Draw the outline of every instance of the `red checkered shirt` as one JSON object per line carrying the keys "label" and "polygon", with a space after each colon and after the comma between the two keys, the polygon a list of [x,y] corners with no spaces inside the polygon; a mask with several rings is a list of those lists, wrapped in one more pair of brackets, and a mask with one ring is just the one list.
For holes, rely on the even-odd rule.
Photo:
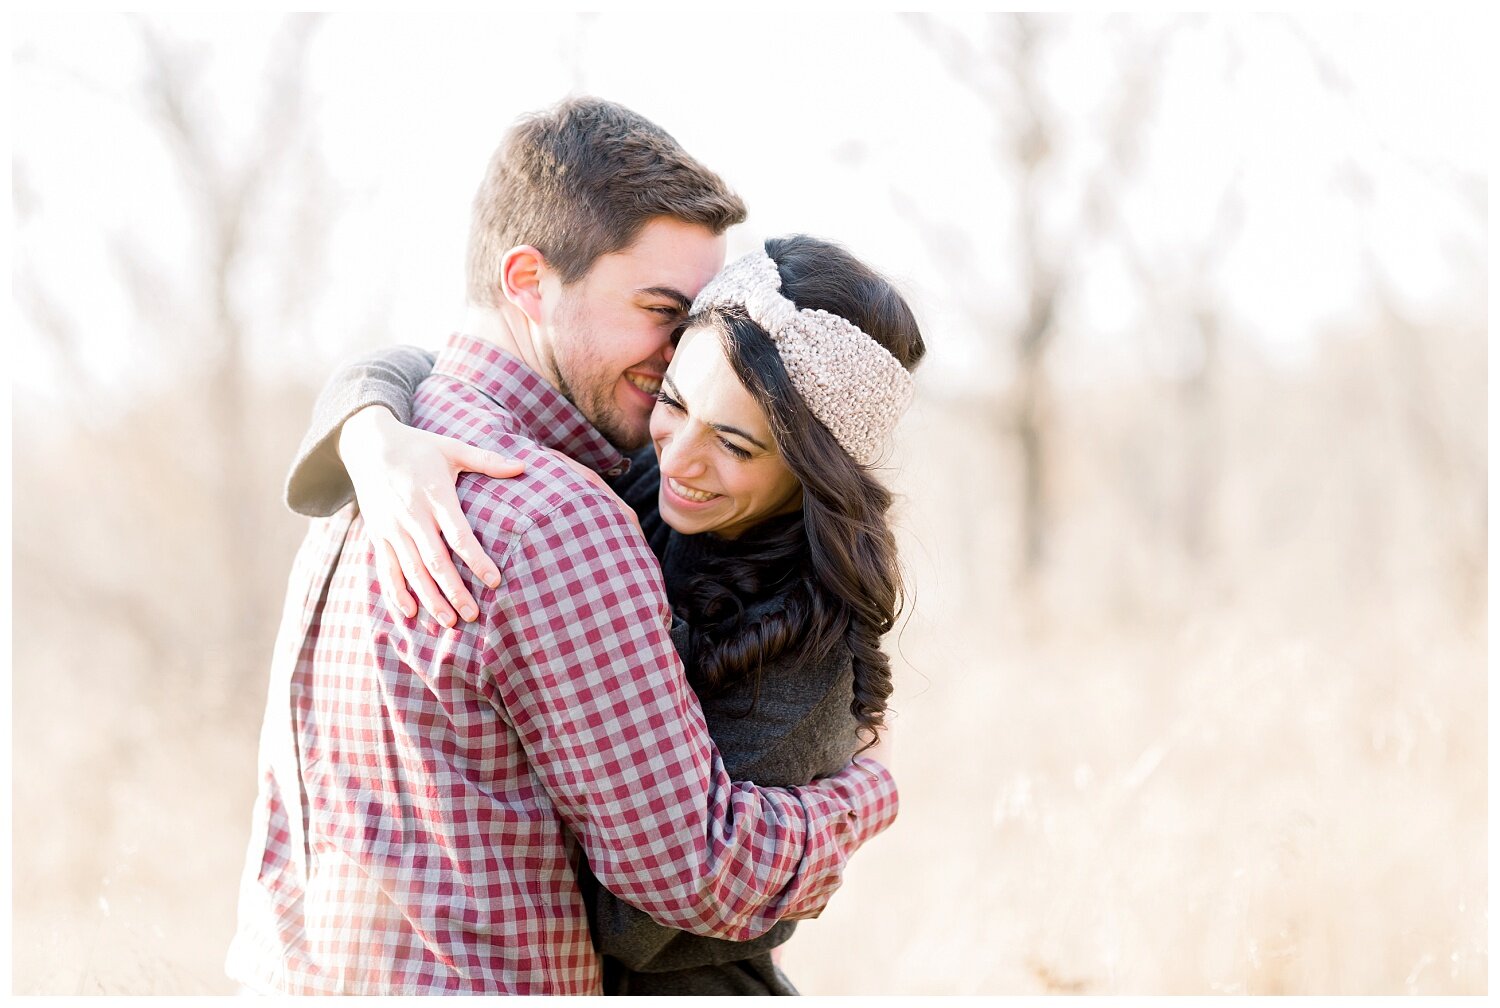
{"label": "red checkered shirt", "polygon": [[447,630],[424,613],[410,620],[388,609],[379,590],[371,543],[353,506],[313,524],[295,562],[273,665],[260,751],[260,784],[228,973],[256,990],[292,993],[600,993],[601,977],[574,871],[583,853],[603,885],[669,926],[739,940],[758,936],[780,918],[815,916],[834,892],[851,851],[892,821],[898,808],[894,783],[878,762],[860,759],[837,775],[798,789],[763,789],[729,780],[669,637],[670,614],[657,561],[619,502],[540,449],[552,447],[604,473],[619,473],[627,463],[564,398],[529,369],[488,343],[454,335],[414,399],[414,425],[525,460],[526,474],[509,481],[468,474],[459,481],[459,496],[483,546],[501,567],[503,584],[494,591],[465,571],[482,616]]}

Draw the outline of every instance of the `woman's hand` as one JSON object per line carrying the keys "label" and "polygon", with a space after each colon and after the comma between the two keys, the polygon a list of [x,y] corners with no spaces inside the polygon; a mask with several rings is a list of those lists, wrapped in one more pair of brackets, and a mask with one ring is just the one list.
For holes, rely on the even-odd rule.
{"label": "woman's hand", "polygon": [[498,478],[515,477],[525,470],[524,464],[454,439],[403,425],[383,406],[369,406],[347,418],[339,434],[338,450],[354,487],[357,501],[375,547],[377,571],[385,601],[409,619],[416,615],[416,604],[406,586],[411,585],[422,604],[444,627],[456,625],[455,608],[465,621],[477,618],[478,605],[465,587],[450,554],[450,547],[478,577],[492,588],[500,585],[500,570],[480,546],[460,506],[454,485],[460,473],[470,471]]}

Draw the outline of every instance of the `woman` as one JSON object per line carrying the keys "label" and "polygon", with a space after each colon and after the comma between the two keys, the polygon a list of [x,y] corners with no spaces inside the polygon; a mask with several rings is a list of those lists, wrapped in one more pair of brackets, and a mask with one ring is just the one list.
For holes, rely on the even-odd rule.
{"label": "woman", "polygon": [[[840,770],[881,729],[891,686],[889,661],[878,645],[900,608],[900,586],[894,540],[886,519],[891,496],[868,472],[911,393],[909,373],[926,351],[915,318],[891,285],[840,247],[802,235],[774,240],[725,269],[698,297],[660,389],[650,425],[651,443],[612,487],[635,512],[658,559],[676,616],[672,635],[730,776],[771,786],[798,786]],[[752,942],[728,942],[665,928],[600,888],[585,870],[581,882],[597,947],[605,957],[606,994],[796,994],[769,954],[793,932],[788,920]],[[320,399],[318,421],[305,444],[333,445],[348,457],[420,459],[412,466],[458,471],[472,459],[466,446],[418,432],[383,435],[352,426],[336,439],[338,420],[357,404],[384,405],[403,421],[410,416],[409,397],[431,366],[431,357],[410,350],[393,352],[339,373]],[[287,500],[298,511],[327,510],[328,489],[348,491],[338,459],[328,450],[305,453],[293,470]],[[393,505],[381,480],[353,479],[362,505],[418,513],[432,507],[430,522],[449,528],[464,521],[454,500],[435,506],[433,488]],[[435,575],[408,563],[405,575],[415,581]],[[414,557],[410,540],[386,554]],[[432,599],[436,584],[428,580],[419,594]],[[449,594],[462,613],[471,603]],[[384,590],[398,593],[393,572]],[[476,570],[487,560],[464,556]]]}

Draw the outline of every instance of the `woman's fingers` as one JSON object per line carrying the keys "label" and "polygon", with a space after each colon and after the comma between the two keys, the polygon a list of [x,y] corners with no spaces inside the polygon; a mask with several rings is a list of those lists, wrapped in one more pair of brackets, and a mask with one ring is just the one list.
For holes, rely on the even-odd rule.
{"label": "woman's fingers", "polygon": [[[491,588],[499,587],[501,579],[498,567],[481,546],[460,506],[454,486],[450,484],[440,489],[438,497],[430,501],[433,516],[449,545],[472,571]],[[462,449],[452,454],[456,472],[470,471],[498,478],[510,478],[521,475],[525,470],[524,462],[469,445],[460,443]]]}
{"label": "woman's fingers", "polygon": [[452,559],[448,545],[439,529],[429,524],[424,524],[413,538],[416,542],[418,555],[425,567],[427,572],[436,583],[446,600],[465,621],[472,621],[478,614],[477,604],[466,587]]}
{"label": "woman's fingers", "polygon": [[481,547],[461,509],[454,486],[459,473],[472,470],[495,478],[511,478],[525,471],[524,463],[441,435],[400,425],[387,410],[366,408],[346,422],[339,446],[372,536],[390,546],[379,554],[381,587],[388,602],[411,618],[418,603],[442,624],[452,627],[460,616],[467,621],[478,618],[478,606],[455,565],[453,553],[490,587],[499,587],[499,568]]}
{"label": "woman's fingers", "polygon": [[[447,602],[424,561],[424,557],[432,559],[432,550],[422,553],[407,534],[400,534],[395,545],[402,572],[423,607],[440,623],[446,627],[453,627],[457,621],[456,614]],[[451,562],[448,558],[446,547],[440,549],[442,561],[451,568]]]}
{"label": "woman's fingers", "polygon": [[[440,493],[441,499],[431,501],[432,515],[447,544],[479,578],[492,588],[500,587],[501,577],[498,567],[481,546],[460,506],[456,495],[451,488],[446,488],[446,493]],[[447,597],[457,605],[462,601],[449,592]]]}
{"label": "woman's fingers", "polygon": [[397,556],[389,541],[381,539],[376,541],[376,569],[382,593],[388,607],[400,612],[406,618],[413,618],[416,613],[416,603],[406,588]]}
{"label": "woman's fingers", "polygon": [[511,478],[522,474],[525,470],[524,462],[506,457],[496,453],[459,442],[463,449],[453,453],[453,459],[459,471],[471,471],[497,478]]}
{"label": "woman's fingers", "polygon": [[[465,588],[449,556],[449,547],[461,558],[465,565],[491,588],[500,586],[500,572],[491,558],[485,553],[462,511],[455,488],[456,477],[462,472],[470,471],[497,478],[512,478],[526,471],[524,463],[452,438],[431,435],[439,453],[449,464],[447,480],[422,480],[425,490],[421,502],[413,505],[415,511],[427,510],[415,519],[421,526],[409,530],[417,540],[421,557],[449,600],[467,620],[477,618],[477,605]],[[426,526],[429,518],[441,534],[442,540],[432,539]]]}
{"label": "woman's fingers", "polygon": [[444,532],[431,520],[436,514],[423,517],[410,533],[418,555],[427,573],[451,608],[464,620],[471,621],[478,616],[477,604],[465,585],[454,562]]}

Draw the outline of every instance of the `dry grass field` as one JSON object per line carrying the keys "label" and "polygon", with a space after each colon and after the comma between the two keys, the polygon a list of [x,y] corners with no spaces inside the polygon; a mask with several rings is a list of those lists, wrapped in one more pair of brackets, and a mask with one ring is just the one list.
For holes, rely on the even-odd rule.
{"label": "dry grass field", "polygon": [[[1353,368],[1379,368],[1380,348],[1367,341],[1295,379],[1238,379],[1225,410],[1214,551],[1196,574],[1123,506],[1129,494],[1100,480],[1129,451],[1132,435],[1159,430],[1137,398],[1115,394],[1075,404],[1067,482],[1073,487],[1057,568],[1025,597],[1003,575],[1004,544],[985,546],[1011,515],[998,446],[971,437],[976,426],[951,409],[922,408],[907,430],[903,479],[915,609],[898,648],[905,661],[895,723],[903,815],[889,834],[873,841],[823,918],[803,926],[786,959],[807,993],[1485,993],[1487,979],[1486,655],[1483,479],[1444,493],[1421,482],[1425,463],[1401,452],[1400,425],[1376,389],[1360,413],[1336,392]],[[1431,343],[1454,439],[1483,476],[1483,343],[1475,335]],[[1170,476],[1174,438],[1168,430],[1154,460]]]}
{"label": "dry grass field", "polygon": [[[908,291],[931,348],[891,466],[911,601],[888,645],[898,670],[893,722],[902,815],[860,854],[826,913],[799,929],[784,966],[813,994],[1487,994],[1487,348],[1489,55],[1481,25],[1459,16],[887,15],[870,12],[853,39],[843,16],[732,14],[655,21],[631,15],[231,17],[34,15],[17,19],[13,51],[13,366],[12,989],[15,994],[211,994],[231,991],[223,972],[248,827],[268,660],[301,521],[280,508],[281,480],[330,361],[390,342],[437,343],[459,306],[468,194],[503,125],[574,90],[610,96],[660,121],[736,186],[753,210],[730,249],[795,229],[840,238]],[[758,73],[764,53],[816,73]]]}
{"label": "dry grass field", "polygon": [[[1456,482],[1440,488],[1401,444],[1399,399],[1377,394],[1358,412],[1335,392],[1352,368],[1379,368],[1380,342],[1370,339],[1294,373],[1243,368],[1224,400],[1207,553],[1191,562],[1173,545],[1170,500],[1179,445],[1164,398],[1147,388],[1073,393],[1058,446],[1058,512],[1052,563],[1028,584],[1013,576],[1015,495],[1004,443],[977,406],[925,393],[903,430],[898,479],[903,547],[913,591],[909,622],[889,642],[901,670],[895,719],[902,818],[863,852],[823,918],[806,923],[787,952],[787,968],[808,993],[1484,993],[1487,974],[1484,545],[1482,345],[1471,332],[1428,342],[1444,396],[1436,424]],[[36,449],[17,452],[13,982],[16,993],[179,993],[227,991],[219,964],[229,935],[250,799],[263,670],[244,674],[198,630],[249,606],[270,645],[278,573],[300,534],[297,519],[267,512],[263,574],[236,580],[215,567],[212,512],[165,452],[140,448],[194,408],[190,398],[77,446],[76,466],[47,468]],[[278,466],[302,407],[269,410],[253,478],[274,502]],[[92,524],[64,523],[52,501],[82,485],[102,488]],[[137,632],[144,625],[177,627],[178,653]],[[37,546],[59,544],[43,567]]]}

